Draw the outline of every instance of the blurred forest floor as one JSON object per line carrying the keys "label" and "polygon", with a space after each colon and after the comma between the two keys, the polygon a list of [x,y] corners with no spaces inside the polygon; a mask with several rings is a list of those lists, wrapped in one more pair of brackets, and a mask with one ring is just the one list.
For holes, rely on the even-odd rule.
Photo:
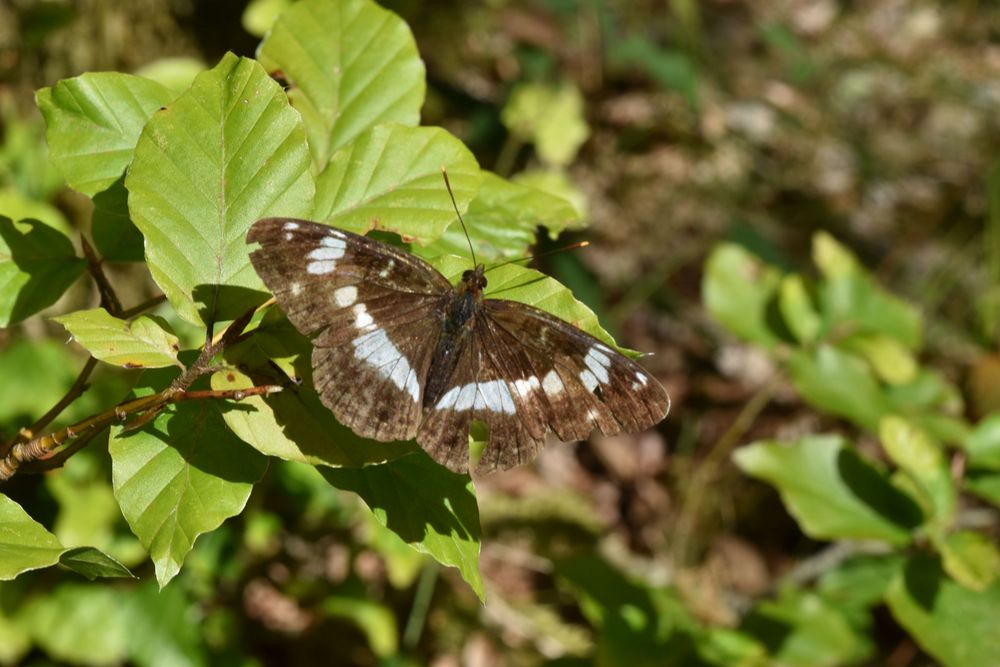
{"label": "blurred forest floor", "polygon": [[[452,603],[435,604],[427,621],[441,643],[465,644],[465,658],[486,665],[504,650],[497,636],[533,651],[550,651],[552,627],[512,611],[546,598],[553,588],[542,555],[576,531],[605,535],[605,556],[651,583],[673,581],[699,620],[732,625],[753,599],[773,590],[779,578],[802,569],[819,550],[787,515],[773,490],[740,474],[727,458],[733,447],[755,439],[837,429],[839,423],[803,405],[762,352],[739,343],[710,320],[702,308],[700,288],[705,257],[719,240],[734,238],[781,265],[807,271],[810,237],[825,229],[851,248],[889,290],[919,306],[927,321],[926,359],[964,387],[975,415],[1000,406],[1000,357],[995,349],[1000,322],[1000,220],[988,220],[990,196],[1000,197],[1000,7],[990,2],[781,0],[635,1],[537,0],[431,4],[404,0],[384,4],[409,22],[428,67],[429,88],[423,123],[446,126],[472,148],[483,167],[508,174],[538,164],[535,151],[506,132],[501,113],[513,89],[528,83],[578,89],[589,134],[565,174],[586,199],[590,249],[548,260],[544,266],[590,304],[623,345],[654,354],[645,361],[674,398],[670,416],[655,432],[548,448],[538,464],[477,481],[484,531],[482,567],[494,602],[482,611],[492,632],[482,632],[475,603],[456,578]],[[213,64],[226,49],[251,57],[257,40],[239,24],[245,2],[81,0],[72,4],[9,0],[0,11],[0,101],[6,119],[29,113],[34,89],[87,70],[131,71],[165,56],[192,56]],[[271,631],[286,632],[295,613],[258,590],[244,597],[249,617]],[[878,639],[886,655],[903,636],[891,626]],[[4,186],[26,176],[0,163]],[[61,192],[56,204],[73,214],[73,196]]]}

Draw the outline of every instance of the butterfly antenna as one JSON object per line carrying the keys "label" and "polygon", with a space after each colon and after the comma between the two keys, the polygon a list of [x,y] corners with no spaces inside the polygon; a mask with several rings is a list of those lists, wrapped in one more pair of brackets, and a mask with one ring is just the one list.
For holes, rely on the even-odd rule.
{"label": "butterfly antenna", "polygon": [[576,250],[590,245],[590,241],[582,241],[559,248],[534,255],[509,260],[487,268],[487,272],[500,267],[515,263],[528,261],[548,256],[566,251]]}
{"label": "butterfly antenna", "polygon": [[472,243],[462,216],[459,210],[452,190],[447,172],[445,167],[441,165],[441,171],[452,203],[468,242],[474,266],[478,266]]}

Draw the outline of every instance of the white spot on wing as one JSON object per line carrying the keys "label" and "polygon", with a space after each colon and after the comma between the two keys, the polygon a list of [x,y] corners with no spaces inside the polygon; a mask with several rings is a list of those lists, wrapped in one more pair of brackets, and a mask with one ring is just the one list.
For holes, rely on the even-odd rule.
{"label": "white spot on wing", "polygon": [[390,259],[386,267],[379,272],[379,277],[386,278],[394,267],[395,265],[395,259]]}
{"label": "white spot on wing", "polygon": [[330,273],[334,271],[336,267],[336,262],[331,260],[322,260],[318,261],[314,261],[309,263],[307,267],[307,273],[314,275],[322,275]]}
{"label": "white spot on wing", "polygon": [[515,391],[523,398],[527,397],[531,391],[536,390],[541,386],[536,376],[532,376],[528,378],[516,380],[514,384]]}
{"label": "white spot on wing", "polygon": [[599,384],[597,377],[589,370],[583,370],[579,375],[580,379],[586,387],[588,391],[593,392]]}
{"label": "white spot on wing", "polygon": [[636,374],[636,378],[638,382],[639,383],[644,386],[647,384],[648,380],[646,376],[642,373],[637,371]]}
{"label": "white spot on wing", "polygon": [[284,231],[294,231],[299,229],[300,225],[295,222],[286,222],[283,226]]}
{"label": "white spot on wing", "polygon": [[453,408],[458,411],[486,409],[495,412],[502,412],[508,414],[516,414],[516,407],[509,386],[502,380],[499,379],[480,383],[471,383],[458,387],[453,387],[442,396],[435,407],[439,409]]}
{"label": "white spot on wing", "polygon": [[285,237],[286,241],[290,241],[294,238],[294,234],[290,232],[285,233]]}
{"label": "white spot on wing", "polygon": [[608,368],[610,364],[610,357],[595,348],[590,349],[584,359],[584,363],[597,380],[603,383],[609,382]]}
{"label": "white spot on wing", "polygon": [[367,311],[365,304],[359,303],[354,306],[352,310],[355,319],[354,320],[355,327],[361,330],[366,330],[374,324],[374,320]]}
{"label": "white spot on wing", "polygon": [[474,403],[476,395],[476,388],[475,383],[471,383],[462,387],[456,400],[454,408],[459,411],[471,409]]}
{"label": "white spot on wing", "polygon": [[382,376],[390,380],[399,389],[407,392],[415,401],[419,401],[419,385],[417,381],[415,372],[411,367],[408,360],[392,342],[383,330],[379,329],[365,334],[354,339],[351,344],[355,347],[355,358],[377,369]]}
{"label": "white spot on wing", "polygon": [[298,297],[301,293],[302,289],[300,283],[296,282],[292,282],[290,285],[290,291],[292,295]]}
{"label": "white spot on wing", "polygon": [[557,372],[553,369],[543,378],[542,387],[546,394],[553,396],[562,392],[564,388],[563,384]]}
{"label": "white spot on wing", "polygon": [[356,301],[357,295],[357,287],[352,285],[339,288],[334,291],[334,299],[338,306],[345,308],[352,305]]}

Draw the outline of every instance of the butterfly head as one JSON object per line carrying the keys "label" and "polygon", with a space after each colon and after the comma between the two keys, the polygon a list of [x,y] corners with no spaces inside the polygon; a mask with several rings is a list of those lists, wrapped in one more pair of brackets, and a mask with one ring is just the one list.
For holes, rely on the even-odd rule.
{"label": "butterfly head", "polygon": [[485,276],[485,266],[479,263],[474,270],[467,270],[462,273],[462,283],[466,289],[474,292],[481,293],[486,287],[488,282]]}

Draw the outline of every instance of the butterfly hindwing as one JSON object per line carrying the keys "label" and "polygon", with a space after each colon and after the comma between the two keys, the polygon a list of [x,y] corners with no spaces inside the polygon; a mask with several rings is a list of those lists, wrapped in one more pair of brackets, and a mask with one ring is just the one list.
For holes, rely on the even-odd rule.
{"label": "butterfly hindwing", "polygon": [[442,303],[452,288],[444,277],[424,262],[389,245],[324,225],[301,220],[273,218],[255,222],[247,238],[262,245],[250,255],[255,269],[280,304],[291,322],[304,334],[315,335],[313,355],[314,384],[322,400],[335,416],[359,435],[386,441],[413,438],[420,422],[422,389],[433,348],[433,340],[440,330]]}
{"label": "butterfly hindwing", "polygon": [[639,365],[589,335],[550,314],[518,302],[487,299],[473,324],[473,331],[443,395],[428,410],[417,440],[434,458],[454,471],[465,471],[467,464],[465,436],[473,419],[487,423],[491,435],[476,472],[483,473],[507,469],[532,460],[544,444],[548,430],[567,441],[587,438],[596,427],[607,435],[646,429],[661,420],[669,408],[669,399],[662,386]]}

